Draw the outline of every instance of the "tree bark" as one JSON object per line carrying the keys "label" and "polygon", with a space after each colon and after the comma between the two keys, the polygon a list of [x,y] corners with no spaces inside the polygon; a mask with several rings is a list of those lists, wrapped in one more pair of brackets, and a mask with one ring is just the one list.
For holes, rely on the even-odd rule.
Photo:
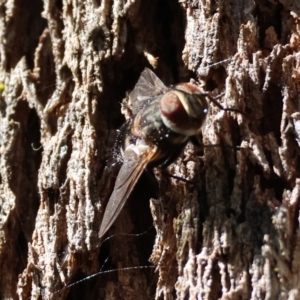
{"label": "tree bark", "polygon": [[[296,1],[190,1],[128,0],[60,1],[2,1],[1,7],[0,46],[1,59],[0,86],[0,299],[299,299],[299,272],[300,241],[299,219],[300,71],[300,4]],[[124,122],[120,102],[134,86],[144,67],[152,67],[165,84],[189,81],[192,77],[224,107],[238,109],[241,113],[226,112],[210,102],[210,111],[199,138],[204,146],[199,148],[188,144],[181,156],[168,169],[169,173],[188,180],[188,182],[172,178],[155,169],[158,187],[143,176],[105,240],[99,240],[98,235],[101,219],[118,171],[111,158],[117,130]],[[100,274],[73,285],[69,285],[98,272]]]}

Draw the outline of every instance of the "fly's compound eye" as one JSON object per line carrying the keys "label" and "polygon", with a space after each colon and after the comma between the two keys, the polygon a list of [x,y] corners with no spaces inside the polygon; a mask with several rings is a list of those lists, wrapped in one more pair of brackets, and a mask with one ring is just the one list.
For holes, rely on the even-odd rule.
{"label": "fly's compound eye", "polygon": [[163,121],[168,128],[178,133],[178,129],[183,128],[186,126],[189,121],[189,116],[184,107],[181,101],[178,96],[175,92],[169,91],[171,92],[166,93],[161,99],[160,106],[161,116]]}
{"label": "fly's compound eye", "polygon": [[162,97],[160,105],[161,113],[163,116],[176,124],[178,123],[178,124],[185,120],[185,122],[188,118],[188,115],[183,106],[179,98],[176,94],[172,92],[168,92]]}
{"label": "fly's compound eye", "polygon": [[161,99],[160,106],[161,116],[162,120],[167,127],[171,130],[175,132],[183,135],[190,136],[195,135],[199,130],[204,120],[208,110],[206,105],[202,105],[202,103],[198,102],[196,97],[194,95],[185,93],[181,91],[175,90],[166,93]]}

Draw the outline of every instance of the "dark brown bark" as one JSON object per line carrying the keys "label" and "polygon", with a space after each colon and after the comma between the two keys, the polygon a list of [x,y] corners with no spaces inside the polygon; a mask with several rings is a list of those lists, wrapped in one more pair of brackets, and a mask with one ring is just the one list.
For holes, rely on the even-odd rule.
{"label": "dark brown bark", "polygon": [[[28,1],[21,0],[1,3],[0,142],[0,299],[299,299],[299,293],[299,160],[300,131],[299,126],[300,63],[299,46],[299,6],[296,1],[178,1],[51,1]],[[166,85],[195,78],[213,96],[224,95],[218,99],[223,106],[238,108],[243,114],[224,112],[211,103],[210,112],[201,134],[203,144],[224,146],[197,148],[189,144],[176,162],[169,167],[168,172],[193,182],[189,183],[171,178],[155,170],[159,189],[144,175],[117,221],[107,235],[112,237],[103,242],[97,238],[102,215],[114,182],[117,170],[110,160],[117,129],[124,123],[120,103],[134,85],[143,69],[151,66]],[[64,287],[100,270],[101,274],[69,288]]]}

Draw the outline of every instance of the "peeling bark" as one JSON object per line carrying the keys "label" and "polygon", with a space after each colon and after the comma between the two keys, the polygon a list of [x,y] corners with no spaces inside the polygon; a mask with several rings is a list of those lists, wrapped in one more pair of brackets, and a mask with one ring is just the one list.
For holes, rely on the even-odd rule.
{"label": "peeling bark", "polygon": [[[299,197],[300,191],[299,158],[300,135],[299,116],[300,84],[299,25],[300,7],[297,1],[170,1],[53,1],[5,1],[1,4],[0,49],[1,60],[0,85],[0,299],[299,299]],[[118,169],[111,161],[116,131],[124,121],[120,104],[127,91],[132,89],[144,67],[155,67],[155,73],[167,84],[195,79],[209,92],[225,107],[237,108],[242,114],[222,111],[211,102],[209,115],[203,127],[201,137],[204,148],[188,145],[176,162],[169,167],[168,172],[191,181],[185,182],[167,176],[154,169],[159,188],[143,177],[104,242],[99,240],[98,233],[104,209],[112,189]],[[66,286],[99,271],[101,274],[70,287]]]}

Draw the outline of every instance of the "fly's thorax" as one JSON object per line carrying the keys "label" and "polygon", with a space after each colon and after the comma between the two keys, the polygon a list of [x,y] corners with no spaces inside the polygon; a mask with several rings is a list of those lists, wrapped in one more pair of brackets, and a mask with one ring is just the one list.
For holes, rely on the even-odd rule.
{"label": "fly's thorax", "polygon": [[131,133],[135,136],[141,138],[147,142],[155,145],[160,147],[166,145],[176,145],[186,143],[188,136],[178,133],[174,131],[170,128],[165,125],[162,119],[161,114],[160,106],[161,100],[165,95],[160,95],[154,99],[147,105],[142,108],[138,113],[134,119],[132,123],[131,129]]}
{"label": "fly's thorax", "polygon": [[207,95],[201,91],[198,87],[192,84],[188,83],[183,83],[177,85],[171,90],[163,95],[161,99],[160,106],[161,117],[164,124],[173,131],[180,134],[188,136],[192,136],[198,133],[206,117],[208,110],[208,106]]}

